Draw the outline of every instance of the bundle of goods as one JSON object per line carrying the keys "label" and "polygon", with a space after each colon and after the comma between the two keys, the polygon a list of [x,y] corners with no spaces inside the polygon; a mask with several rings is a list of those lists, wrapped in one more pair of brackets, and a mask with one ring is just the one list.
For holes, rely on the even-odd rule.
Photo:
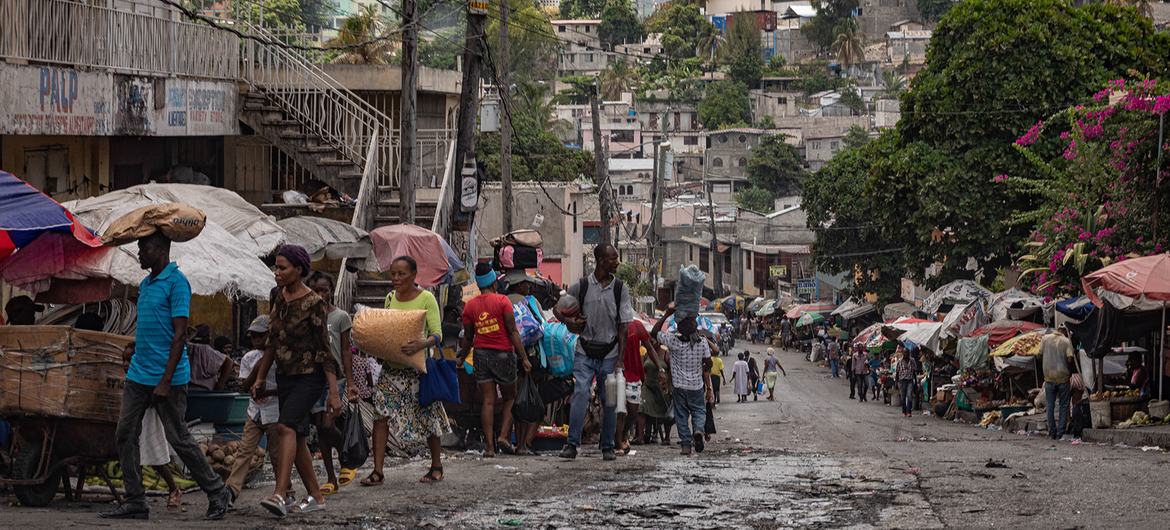
{"label": "bundle of goods", "polygon": [[121,405],[121,386],[125,376],[121,354],[133,341],[132,337],[76,329],[66,326],[0,326],[0,417],[28,415],[77,418],[114,423],[118,421]]}
{"label": "bundle of goods", "polygon": [[[235,440],[231,441],[214,441],[209,443],[201,442],[198,447],[207,458],[213,470],[226,480],[230,475],[236,461],[237,450],[242,442]],[[263,468],[266,452],[264,448],[257,447],[248,465],[248,479]]]}
{"label": "bundle of goods", "polygon": [[359,306],[353,320],[352,337],[358,347],[371,356],[387,361],[408,366],[417,370],[421,373],[426,373],[426,350],[409,355],[403,355],[402,348],[407,343],[423,339],[426,317],[426,310],[404,310],[382,309]]}
{"label": "bundle of goods", "polygon": [[103,242],[107,245],[123,245],[159,232],[175,242],[187,242],[200,234],[206,223],[206,215],[200,210],[184,203],[165,203],[144,206],[118,218],[104,231]]}
{"label": "bundle of goods", "polygon": [[514,231],[489,241],[494,250],[493,261],[499,267],[504,270],[521,269],[532,269],[539,268],[543,261],[542,238],[536,230],[525,229]]}
{"label": "bundle of goods", "polygon": [[681,317],[697,315],[700,309],[700,302],[705,279],[705,275],[695,264],[679,268],[680,270],[675,295],[676,312]]}

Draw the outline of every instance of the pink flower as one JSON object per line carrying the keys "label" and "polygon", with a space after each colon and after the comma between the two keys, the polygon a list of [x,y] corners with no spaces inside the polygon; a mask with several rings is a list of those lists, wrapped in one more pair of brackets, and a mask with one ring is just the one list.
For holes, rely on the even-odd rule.
{"label": "pink flower", "polygon": [[1163,96],[1158,96],[1155,98],[1155,102],[1151,111],[1155,114],[1164,114],[1170,111],[1170,95]]}
{"label": "pink flower", "polygon": [[1062,131],[1059,136],[1061,140],[1068,140],[1070,136],[1070,135],[1069,131]]}
{"label": "pink flower", "polygon": [[1036,142],[1043,127],[1043,121],[1038,121],[1022,136],[1017,139],[1015,143],[1016,145],[1025,146],[1030,146]]}
{"label": "pink flower", "polygon": [[993,178],[993,182],[998,183],[1002,183],[1008,180],[1009,176],[1006,174],[999,174]]}
{"label": "pink flower", "polygon": [[1111,91],[1109,88],[1101,90],[1093,95],[1093,101],[1100,102],[1107,98]]}
{"label": "pink flower", "polygon": [[1092,235],[1087,231],[1082,231],[1078,236],[1079,241],[1080,240],[1087,240]]}
{"label": "pink flower", "polygon": [[1119,90],[1124,90],[1126,81],[1123,79],[1116,79],[1108,81],[1108,85],[1114,89]]}

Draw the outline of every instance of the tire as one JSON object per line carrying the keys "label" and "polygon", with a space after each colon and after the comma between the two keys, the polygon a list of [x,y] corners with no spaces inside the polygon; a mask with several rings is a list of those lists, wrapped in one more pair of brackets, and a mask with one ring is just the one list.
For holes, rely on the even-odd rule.
{"label": "tire", "polygon": [[[50,475],[42,484],[13,486],[13,492],[22,505],[32,507],[43,507],[49,505],[56,495],[61,479],[62,472],[59,470]],[[31,444],[21,446],[21,451],[13,458],[12,475],[16,479],[28,479],[35,478],[36,469],[40,459],[41,447]]]}

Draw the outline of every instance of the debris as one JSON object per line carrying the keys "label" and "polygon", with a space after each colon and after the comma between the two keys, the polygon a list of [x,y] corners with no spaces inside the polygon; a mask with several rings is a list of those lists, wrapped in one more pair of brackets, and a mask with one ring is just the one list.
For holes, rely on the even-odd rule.
{"label": "debris", "polygon": [[1158,446],[1145,446],[1141,447],[1142,452],[1155,451],[1159,451],[1162,449]]}
{"label": "debris", "polygon": [[517,518],[509,518],[507,519],[498,519],[497,523],[504,526],[509,526],[514,527],[523,525],[523,519]]}
{"label": "debris", "polygon": [[516,467],[512,466],[505,466],[497,464],[495,467],[497,470],[508,471],[516,471],[517,469]]}
{"label": "debris", "polygon": [[1012,475],[1013,480],[1014,479],[1027,479],[1027,475],[1022,472],[1017,472]]}
{"label": "debris", "polygon": [[921,472],[920,468],[916,467],[910,467],[904,471],[905,473],[917,476]]}
{"label": "debris", "polygon": [[986,463],[984,467],[989,468],[1005,468],[1003,469],[1010,468],[1002,461],[997,461],[990,458]]}

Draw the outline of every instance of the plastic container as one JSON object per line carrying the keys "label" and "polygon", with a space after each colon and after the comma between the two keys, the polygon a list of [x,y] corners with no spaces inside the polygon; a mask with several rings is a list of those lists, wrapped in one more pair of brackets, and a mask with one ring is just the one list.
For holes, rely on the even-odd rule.
{"label": "plastic container", "polygon": [[607,375],[605,382],[605,407],[617,407],[619,412],[625,412],[625,383],[624,374],[620,371]]}
{"label": "plastic container", "polygon": [[[228,423],[236,403],[236,399],[240,394],[233,392],[211,392],[193,391],[188,393],[187,400],[187,408],[185,420],[189,422],[196,420],[214,423]],[[247,399],[245,394],[243,417],[238,423],[243,423],[246,418]]]}
{"label": "plastic container", "polygon": [[1090,401],[1090,411],[1091,427],[1095,429],[1100,428],[1109,428],[1112,424],[1112,403],[1106,399],[1101,401]]}
{"label": "plastic container", "polygon": [[1170,401],[1164,400],[1153,400],[1148,403],[1149,415],[1155,419],[1161,419],[1170,414]]}

